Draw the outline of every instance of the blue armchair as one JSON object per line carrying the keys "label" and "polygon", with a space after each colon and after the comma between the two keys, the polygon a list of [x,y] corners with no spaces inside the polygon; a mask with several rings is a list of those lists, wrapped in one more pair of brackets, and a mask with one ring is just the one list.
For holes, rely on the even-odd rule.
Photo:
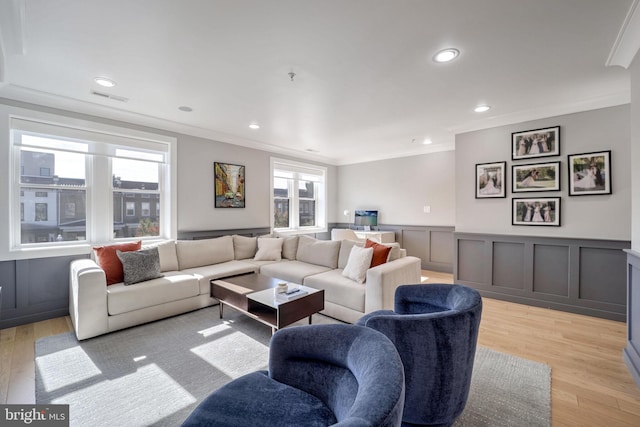
{"label": "blue armchair", "polygon": [[366,314],[355,324],[369,327],[385,334],[396,346],[403,362],[406,382],[406,392],[402,426],[425,425],[451,425],[464,409],[468,396],[482,311],[481,295],[475,290],[466,286],[443,284],[414,285],[402,285],[396,289],[394,311],[382,310]]}
{"label": "blue armchair", "polygon": [[262,371],[251,373],[232,381],[205,398],[185,421],[182,426],[269,426],[400,426],[404,401],[404,374],[401,360],[394,345],[382,334],[371,329],[357,326],[356,325],[315,325],[286,328],[275,333],[271,339],[268,372]]}

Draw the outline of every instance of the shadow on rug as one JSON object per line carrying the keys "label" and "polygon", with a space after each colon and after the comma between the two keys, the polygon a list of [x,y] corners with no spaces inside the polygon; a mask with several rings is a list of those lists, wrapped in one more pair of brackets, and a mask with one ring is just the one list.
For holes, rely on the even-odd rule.
{"label": "shadow on rug", "polygon": [[[73,332],[39,339],[36,343],[36,404],[70,404],[70,426],[175,426],[181,423],[204,397],[229,381],[250,372],[267,368],[270,328],[232,310],[225,311],[225,319],[218,319],[218,308],[200,309],[190,313],[78,342]],[[477,351],[470,395],[465,411],[454,426],[550,426],[550,368],[545,365],[479,347]],[[314,314],[313,323],[337,323],[333,319]]]}

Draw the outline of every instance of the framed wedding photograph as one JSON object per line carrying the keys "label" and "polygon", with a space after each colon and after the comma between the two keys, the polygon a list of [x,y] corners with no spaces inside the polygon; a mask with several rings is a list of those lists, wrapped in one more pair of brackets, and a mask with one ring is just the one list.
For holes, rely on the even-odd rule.
{"label": "framed wedding photograph", "polygon": [[531,164],[512,165],[512,193],[525,192],[560,191],[560,179],[561,175],[560,162],[557,162]]}
{"label": "framed wedding photograph", "polygon": [[476,164],[476,172],[475,195],[476,198],[502,198],[506,197],[506,184],[505,180],[506,176],[506,162],[499,162]]}
{"label": "framed wedding photograph", "polygon": [[245,166],[224,163],[214,162],[215,208],[245,208]]}
{"label": "framed wedding photograph", "polygon": [[546,128],[512,133],[512,160],[552,156],[556,156],[560,154],[560,126]]}
{"label": "framed wedding photograph", "polygon": [[611,150],[598,152],[586,153],[568,155],[569,181],[569,196],[593,195],[612,194],[611,177]]}
{"label": "framed wedding photograph", "polygon": [[560,197],[554,197],[550,198],[512,198],[512,225],[545,226],[560,226]]}

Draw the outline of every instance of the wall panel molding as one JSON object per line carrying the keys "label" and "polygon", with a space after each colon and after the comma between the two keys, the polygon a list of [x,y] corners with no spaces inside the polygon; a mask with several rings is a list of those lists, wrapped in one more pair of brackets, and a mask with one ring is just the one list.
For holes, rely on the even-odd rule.
{"label": "wall panel molding", "polygon": [[483,296],[514,302],[622,321],[626,321],[626,275],[624,250],[630,248],[630,242],[623,241],[487,234],[454,232],[455,251],[454,282],[477,288]]}
{"label": "wall panel molding", "polygon": [[[414,256],[421,259],[421,269],[453,273],[454,251],[454,243],[453,234],[456,229],[452,226],[430,226],[396,225],[381,224],[376,228],[380,231],[391,231],[395,232],[395,241],[400,243],[401,247],[407,250],[407,255]],[[343,223],[337,223],[331,228],[353,228],[353,224]]]}

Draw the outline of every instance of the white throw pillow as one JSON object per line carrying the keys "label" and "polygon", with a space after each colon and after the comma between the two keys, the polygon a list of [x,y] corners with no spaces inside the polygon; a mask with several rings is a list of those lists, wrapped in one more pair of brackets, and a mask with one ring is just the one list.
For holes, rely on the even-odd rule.
{"label": "white throw pillow", "polygon": [[343,276],[351,279],[359,283],[364,283],[366,277],[366,273],[370,266],[373,255],[373,248],[365,248],[357,246],[352,247],[347,264],[342,272]]}
{"label": "white throw pillow", "polygon": [[258,250],[253,260],[262,261],[280,261],[282,257],[282,251],[283,239],[277,238],[266,238],[262,237],[257,239],[258,246]]}

